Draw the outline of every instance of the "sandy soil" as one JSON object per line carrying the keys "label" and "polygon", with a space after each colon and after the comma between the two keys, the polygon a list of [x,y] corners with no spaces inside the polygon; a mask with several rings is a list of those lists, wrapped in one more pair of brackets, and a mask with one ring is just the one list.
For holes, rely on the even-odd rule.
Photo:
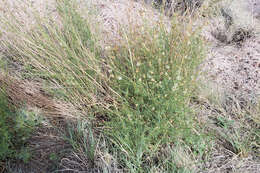
{"label": "sandy soil", "polygon": [[[215,83],[217,87],[221,89],[225,94],[229,95],[233,95],[242,101],[247,101],[255,103],[258,99],[260,95],[260,37],[259,33],[260,31],[258,27],[256,27],[260,25],[259,15],[260,11],[260,0],[255,0],[254,3],[246,3],[246,8],[247,12],[243,14],[249,14],[251,17],[250,25],[251,23],[254,27],[250,38],[245,38],[241,43],[233,42],[228,43],[216,38],[214,34],[216,33],[220,34],[220,32],[225,33],[225,24],[223,19],[216,18],[211,21],[210,25],[205,28],[203,34],[209,44],[208,48],[207,57],[204,63],[204,70],[207,71],[209,79]],[[226,34],[232,34],[227,31],[226,30]],[[239,23],[237,27],[239,30]],[[238,22],[243,23],[238,20]]]}

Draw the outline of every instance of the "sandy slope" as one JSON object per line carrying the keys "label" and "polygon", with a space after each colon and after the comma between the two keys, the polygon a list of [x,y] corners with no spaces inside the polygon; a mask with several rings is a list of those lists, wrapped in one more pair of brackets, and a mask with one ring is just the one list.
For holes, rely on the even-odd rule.
{"label": "sandy slope", "polygon": [[[236,7],[238,10],[234,10],[235,12],[233,13],[234,23],[230,28],[237,30],[241,28],[245,28],[253,32],[251,38],[247,38],[240,43],[239,45],[235,42],[229,42],[231,43],[224,42],[214,37],[214,34],[219,33],[225,34],[230,38],[234,32],[229,30],[225,28],[225,20],[217,18],[213,19],[207,29],[205,29],[203,34],[209,43],[207,58],[204,63],[205,67],[204,69],[208,72],[210,79],[216,83],[217,87],[222,89],[225,93],[229,95],[233,95],[242,101],[248,100],[256,103],[260,93],[260,35],[260,27],[259,29],[260,24],[259,16],[260,10],[260,0],[255,0],[253,4],[251,0],[246,2],[243,7],[238,8],[237,5],[231,6],[231,9]],[[237,17],[238,14],[243,8],[244,12],[241,12],[241,16]]]}

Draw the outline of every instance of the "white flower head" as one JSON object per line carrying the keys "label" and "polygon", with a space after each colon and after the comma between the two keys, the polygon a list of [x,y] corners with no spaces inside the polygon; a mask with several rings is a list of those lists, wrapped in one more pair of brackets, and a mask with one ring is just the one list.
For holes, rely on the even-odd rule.
{"label": "white flower head", "polygon": [[110,50],[112,48],[110,46],[106,46],[105,49],[106,50]]}
{"label": "white flower head", "polygon": [[175,91],[177,89],[178,85],[176,82],[172,88],[172,91]]}

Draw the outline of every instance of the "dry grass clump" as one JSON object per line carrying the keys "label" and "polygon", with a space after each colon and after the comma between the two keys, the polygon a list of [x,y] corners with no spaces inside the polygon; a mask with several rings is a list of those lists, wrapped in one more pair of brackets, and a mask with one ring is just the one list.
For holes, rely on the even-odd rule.
{"label": "dry grass clump", "polygon": [[[20,68],[18,76],[23,79],[16,80],[8,80],[5,75],[1,76],[1,82],[4,83],[11,101],[17,105],[25,104],[29,107],[38,107],[48,117],[51,124],[57,128],[54,132],[64,129],[65,124],[61,125],[60,122],[69,117],[75,117],[81,113],[73,108],[79,108],[86,111],[86,107],[95,106],[100,100],[95,100],[98,88],[103,91],[105,86],[101,86],[97,78],[92,78],[92,73],[99,73],[101,78],[103,75],[99,66],[101,61],[93,59],[98,55],[98,49],[96,50],[92,37],[87,24],[76,12],[70,1],[60,1],[55,4],[55,8],[59,13],[59,20],[49,14],[41,15],[37,9],[32,8],[25,2],[21,2],[26,8],[16,15],[11,15],[11,4],[5,4],[8,12],[1,14],[1,31],[4,35],[1,39],[1,48],[3,51],[2,61],[8,65],[6,67],[9,71],[9,61],[14,67],[11,72],[16,71],[15,66]],[[31,140],[37,138],[38,143],[30,144],[37,154],[41,156],[35,161],[48,160],[60,161],[55,152],[63,147],[47,147],[47,145],[60,141],[63,144],[69,141],[71,147],[73,139],[56,140],[52,140],[52,133],[48,134],[40,132],[38,138],[36,134]],[[22,18],[27,12],[30,9],[30,27],[28,28],[23,23]],[[35,165],[33,161],[29,167],[25,166],[23,171],[34,171]],[[10,167],[10,170],[19,171],[19,164],[14,167]],[[86,153],[80,153],[81,150],[73,148],[77,152],[87,158]],[[50,165],[43,165],[38,169],[44,169]],[[46,131],[52,129],[47,126]],[[3,58],[8,58],[7,63]],[[44,146],[42,140],[46,140]],[[62,136],[58,133],[57,138]],[[66,100],[67,104],[62,104]],[[37,80],[42,82],[35,83]],[[75,133],[76,137],[79,134]],[[64,168],[64,163],[61,168]]]}
{"label": "dry grass clump", "polygon": [[72,118],[72,114],[74,116],[77,111],[72,107],[74,106],[67,104],[63,103],[60,101],[52,99],[47,93],[43,91],[42,84],[40,83],[27,81],[25,80],[16,79],[13,77],[8,76],[5,74],[1,73],[0,76],[0,86],[5,89],[10,102],[17,107],[27,106],[29,108],[35,108],[35,107],[41,110],[47,117],[52,118],[56,117],[56,118],[60,117],[65,118]]}
{"label": "dry grass clump", "polygon": [[[103,75],[99,66],[101,60],[97,60],[95,57],[99,50],[95,46],[88,26],[85,20],[75,12],[74,8],[65,4],[64,6],[58,6],[57,9],[59,11],[63,27],[61,28],[59,21],[48,18],[41,17],[36,15],[34,19],[37,22],[32,30],[28,31],[24,31],[21,23],[15,21],[16,16],[9,18],[6,16],[2,19],[3,23],[9,23],[11,28],[9,29],[10,33],[10,37],[1,42],[4,48],[10,47],[11,49],[7,50],[15,61],[22,63],[26,70],[28,70],[27,76],[33,75],[33,77],[48,78],[46,81],[52,82],[52,87],[49,87],[51,93],[55,93],[55,97],[62,97],[74,104],[79,103],[82,105],[77,104],[76,106],[83,108],[85,104],[100,104],[95,95],[97,90],[100,90],[104,92],[104,88],[98,83],[100,79],[93,78],[91,74],[98,73],[100,78],[105,75]],[[34,71],[34,69],[40,69],[43,71]],[[15,25],[19,25],[21,27],[15,27]],[[23,35],[19,32],[23,30]],[[14,56],[13,52],[17,52]],[[75,16],[72,18],[68,16]]]}
{"label": "dry grass clump", "polygon": [[212,149],[212,153],[208,155],[208,159],[203,166],[206,172],[215,172],[213,171],[221,172],[229,170],[232,171],[258,172],[260,164],[259,163],[259,142],[260,140],[259,121],[258,117],[260,113],[259,104],[246,101],[246,105],[241,103],[241,98],[236,98],[233,94],[227,95],[224,88],[220,87],[216,87],[213,82],[212,85],[203,87],[202,91],[199,95],[198,102],[199,103],[198,112],[199,121],[205,125],[208,132],[214,134],[214,144]]}

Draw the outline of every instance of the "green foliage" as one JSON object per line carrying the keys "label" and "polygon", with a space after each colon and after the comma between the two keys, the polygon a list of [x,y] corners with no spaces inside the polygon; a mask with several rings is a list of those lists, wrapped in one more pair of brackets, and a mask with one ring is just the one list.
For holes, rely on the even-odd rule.
{"label": "green foliage", "polygon": [[206,148],[204,141],[202,136],[195,134],[194,130],[195,126],[194,122],[194,118],[188,104],[190,99],[193,94],[196,87],[196,69],[202,60],[203,52],[201,41],[195,33],[191,33],[189,38],[184,32],[180,24],[173,24],[172,32],[168,32],[163,28],[153,30],[142,38],[134,35],[126,38],[127,42],[126,47],[121,47],[119,51],[115,51],[111,59],[111,65],[113,69],[111,80],[111,87],[121,96],[120,107],[109,110],[111,121],[106,123],[109,129],[107,132],[113,139],[114,143],[121,155],[121,159],[132,172],[145,172],[151,169],[151,165],[163,166],[167,171],[171,172],[176,168],[169,156],[158,156],[157,159],[152,159],[163,147],[180,142],[193,148],[194,152],[202,154]]}
{"label": "green foliage", "polygon": [[38,123],[37,119],[35,119],[35,114],[31,112],[26,112],[23,110],[17,110],[9,104],[7,98],[3,89],[0,89],[0,137],[1,135],[0,142],[0,160],[4,160],[8,158],[15,158],[20,159],[26,162],[28,161],[30,157],[30,153],[28,151],[25,147],[26,141],[30,136],[30,135],[35,127]]}
{"label": "green foliage", "polygon": [[84,121],[80,121],[76,123],[78,124],[70,124],[68,127],[68,134],[66,138],[71,145],[72,145],[73,149],[81,154],[85,155],[94,166],[96,143],[92,129],[90,124]]}
{"label": "green foliage", "polygon": [[51,153],[49,156],[50,160],[55,161],[59,160],[58,159],[58,155],[55,153]]}
{"label": "green foliage", "polygon": [[[173,19],[171,31],[165,26],[157,26],[140,35],[133,33],[125,34],[125,43],[106,57],[102,57],[99,46],[91,33],[87,21],[79,14],[73,1],[67,0],[59,0],[58,9],[61,18],[62,26],[57,22],[38,20],[38,26],[18,42],[12,46],[18,53],[20,59],[22,59],[27,68],[27,74],[37,75],[43,79],[47,79],[46,85],[55,83],[57,90],[50,87],[51,92],[64,98],[86,112],[97,117],[101,115],[108,121],[101,123],[104,127],[105,133],[109,138],[110,146],[109,150],[122,166],[133,172],[148,172],[152,169],[164,172],[188,172],[189,168],[183,168],[188,165],[177,165],[175,157],[177,151],[173,149],[177,145],[188,147],[191,155],[202,155],[207,149],[207,138],[198,130],[192,111],[189,107],[189,101],[196,88],[197,69],[203,57],[202,42],[197,33],[193,31],[192,24],[183,24]],[[76,151],[87,156],[90,161],[94,162],[96,145],[92,131],[88,124],[80,122],[70,127],[68,131],[68,140]],[[112,104],[106,101],[105,96],[112,99]]]}

